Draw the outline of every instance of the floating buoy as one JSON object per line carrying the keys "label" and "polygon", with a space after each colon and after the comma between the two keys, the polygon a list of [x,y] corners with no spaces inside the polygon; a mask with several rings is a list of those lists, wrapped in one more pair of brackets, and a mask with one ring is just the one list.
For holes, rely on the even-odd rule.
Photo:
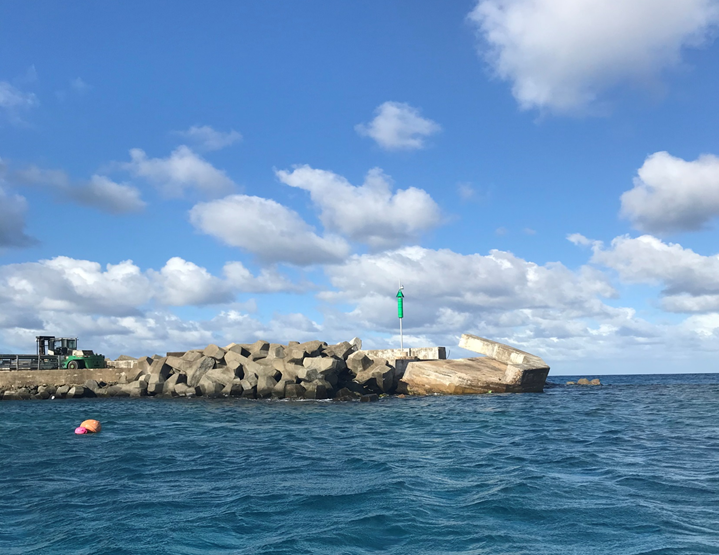
{"label": "floating buoy", "polygon": [[93,419],[89,419],[82,422],[80,426],[85,428],[89,433],[96,433],[101,431],[101,425],[99,421]]}
{"label": "floating buoy", "polygon": [[88,431],[85,427],[81,426],[75,429],[75,434],[87,434],[88,432]]}

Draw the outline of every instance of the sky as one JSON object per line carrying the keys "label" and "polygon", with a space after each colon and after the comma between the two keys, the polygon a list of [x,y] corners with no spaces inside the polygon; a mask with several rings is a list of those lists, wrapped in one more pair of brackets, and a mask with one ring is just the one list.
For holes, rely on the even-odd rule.
{"label": "sky", "polygon": [[324,340],[331,343],[361,337],[366,348],[399,347],[396,289],[404,285],[404,345],[411,347],[444,345],[453,357],[472,355],[456,347],[463,332],[507,343],[545,358],[554,374],[686,372],[716,371],[719,360],[719,132],[719,0],[420,0],[211,2],[29,1],[0,2],[0,352],[33,353],[36,334],[79,337],[80,346],[110,356],[161,353],[232,342]]}

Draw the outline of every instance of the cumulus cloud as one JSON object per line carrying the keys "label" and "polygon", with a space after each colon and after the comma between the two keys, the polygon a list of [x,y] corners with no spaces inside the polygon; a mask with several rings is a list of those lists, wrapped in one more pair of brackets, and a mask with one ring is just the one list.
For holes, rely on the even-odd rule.
{"label": "cumulus cloud", "polygon": [[577,244],[591,245],[593,251],[592,262],[615,270],[623,282],[662,286],[661,307],[669,312],[705,312],[719,310],[719,255],[705,256],[697,253],[676,243],[666,243],[655,237],[648,235],[634,238],[624,235],[614,239],[607,249],[601,241],[573,241]]}
{"label": "cumulus cloud", "polygon": [[[317,337],[320,327],[304,316],[297,314],[277,315],[268,322],[261,322],[242,312],[242,304],[233,301],[235,291],[261,290],[264,277],[243,272],[242,279],[235,279],[241,263],[229,262],[224,269],[225,279],[212,276],[207,270],[181,258],[171,258],[160,271],[148,270],[144,272],[130,260],[104,266],[95,262],[62,257],[50,260],[0,266],[0,351],[15,345],[15,352],[31,351],[35,335],[42,333],[80,336],[83,346],[114,356],[122,353],[138,355],[206,346],[210,343],[251,342],[260,338],[281,341],[304,340]],[[221,303],[223,309],[208,320],[185,320],[169,312],[166,306],[211,305]],[[282,283],[293,286],[276,271],[272,281],[264,286],[265,290],[280,291]]]}
{"label": "cumulus cloud", "polygon": [[475,25],[482,44],[482,52],[498,76],[512,83],[512,92],[522,109],[537,108],[559,113],[580,112],[592,106],[608,88],[622,84],[644,84],[656,81],[662,71],[680,63],[683,48],[701,46],[713,33],[719,20],[719,6],[715,0],[479,0],[467,18]]}
{"label": "cumulus cloud", "polygon": [[411,150],[425,148],[425,139],[441,130],[441,126],[432,120],[422,117],[417,109],[405,103],[387,101],[380,105],[375,111],[375,118],[367,124],[357,124],[354,129],[362,136],[367,136],[375,140],[380,147],[387,150]]}
{"label": "cumulus cloud", "polygon": [[412,187],[392,192],[392,180],[378,168],[370,170],[362,186],[354,186],[343,177],[326,170],[314,169],[306,165],[295,168],[292,172],[278,170],[277,176],[285,184],[308,191],[314,204],[321,208],[320,218],[325,228],[344,235],[355,241],[367,244],[375,248],[395,246],[407,241],[416,239],[421,233],[437,226],[441,221],[440,209],[430,195],[423,190]]}
{"label": "cumulus cloud", "polygon": [[351,304],[355,307],[350,313],[337,315],[326,327],[340,321],[361,328],[390,333],[397,329],[395,292],[400,278],[405,288],[405,330],[417,340],[455,346],[461,333],[473,333],[539,349],[547,349],[547,343],[561,341],[573,343],[596,332],[598,319],[604,326],[613,323],[615,329],[633,316],[626,311],[612,308],[602,302],[599,297],[614,297],[616,293],[605,276],[596,270],[585,267],[575,273],[557,262],[541,266],[501,251],[491,251],[489,255],[464,255],[445,249],[435,250],[418,247],[406,247],[395,251],[352,256],[345,264],[329,267],[325,270],[335,291],[326,291],[319,294],[320,299],[329,303]]}
{"label": "cumulus cloud", "polygon": [[349,254],[349,247],[343,239],[332,235],[320,236],[303,220],[299,214],[272,200],[253,196],[241,195],[232,195],[222,199],[198,204],[190,210],[190,221],[199,230],[219,239],[228,245],[238,247],[253,254],[261,261],[267,263],[284,262],[300,266],[323,263],[334,263],[342,260]]}
{"label": "cumulus cloud", "polygon": [[257,276],[253,275],[240,261],[228,262],[223,269],[223,273],[228,284],[240,291],[250,293],[304,292],[311,287],[309,284],[294,284],[285,276],[279,273],[276,268],[263,268]]}
{"label": "cumulus cloud", "polygon": [[73,182],[64,171],[42,169],[35,166],[30,167],[14,172],[13,177],[14,181],[26,185],[45,187],[53,192],[57,200],[63,202],[73,202],[113,214],[121,214],[139,212],[145,209],[146,204],[141,198],[140,191],[132,185],[117,183],[105,176],[95,174],[87,181]]}
{"label": "cumulus cloud", "polygon": [[634,188],[624,193],[621,198],[621,215],[631,221],[633,226],[642,231],[660,234],[681,231],[691,231],[705,228],[709,222],[719,214],[719,158],[712,155],[703,155],[693,161],[688,161],[672,156],[666,152],[658,152],[649,156],[638,171],[638,175],[634,180]]}
{"label": "cumulus cloud", "polygon": [[226,282],[212,275],[204,268],[178,257],[172,257],[159,272],[151,270],[147,273],[155,285],[157,298],[161,304],[169,306],[204,305],[231,302],[234,298],[232,287]]}
{"label": "cumulus cloud", "polygon": [[0,206],[2,209],[0,212],[0,250],[5,247],[25,247],[36,243],[35,239],[27,235],[25,231],[26,221],[27,203],[24,197],[6,192],[0,186]]}
{"label": "cumulus cloud", "polygon": [[207,151],[213,151],[222,149],[233,144],[242,139],[242,135],[233,129],[228,132],[217,131],[210,126],[193,126],[185,131],[181,131],[176,133],[196,145],[200,150]]}
{"label": "cumulus cloud", "polygon": [[224,171],[218,169],[191,150],[188,146],[181,145],[166,158],[148,158],[145,152],[139,148],[130,150],[131,162],[120,165],[134,176],[143,178],[157,187],[168,197],[181,197],[187,189],[195,189],[209,196],[217,196],[225,194],[233,190],[235,186],[234,182],[228,177]]}

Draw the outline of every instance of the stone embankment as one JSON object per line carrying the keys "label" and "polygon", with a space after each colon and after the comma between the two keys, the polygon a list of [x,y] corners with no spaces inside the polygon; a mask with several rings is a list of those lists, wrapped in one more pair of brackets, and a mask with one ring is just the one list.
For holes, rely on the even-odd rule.
{"label": "stone embankment", "polygon": [[155,396],[178,397],[224,397],[292,399],[328,399],[373,401],[380,395],[395,393],[401,374],[386,359],[361,350],[361,340],[330,345],[321,341],[295,342],[285,345],[258,341],[252,344],[231,344],[223,348],[213,344],[204,349],[136,359],[124,355],[116,361],[107,361],[117,376],[117,382],[89,379],[81,385],[68,384],[60,386],[52,384],[30,385],[10,388],[2,393],[2,399],[105,397],[134,397]]}
{"label": "stone embankment", "polygon": [[327,399],[372,401],[383,395],[398,393],[410,395],[539,392],[543,390],[549,367],[541,358],[506,345],[471,335],[463,335],[459,346],[486,356],[466,359],[447,360],[444,347],[399,350],[363,351],[360,339],[330,345],[322,341],[292,342],[286,345],[258,341],[251,344],[230,344],[223,348],[213,344],[203,349],[136,358],[125,356],[109,362],[106,369],[76,371],[71,376],[65,371],[0,372],[0,395],[2,399],[36,399],[92,397],[236,397],[250,399]]}

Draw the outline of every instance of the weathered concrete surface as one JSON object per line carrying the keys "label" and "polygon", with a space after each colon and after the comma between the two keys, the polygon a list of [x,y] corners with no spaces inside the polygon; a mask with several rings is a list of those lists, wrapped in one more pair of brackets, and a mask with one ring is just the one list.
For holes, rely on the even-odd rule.
{"label": "weathered concrete surface", "polygon": [[119,382],[122,368],[103,368],[101,369],[86,369],[66,370],[62,369],[18,371],[0,371],[0,389],[19,388],[42,384],[55,386],[68,385],[83,385],[87,380],[103,381],[109,383]]}
{"label": "weathered concrete surface", "polygon": [[445,347],[426,347],[422,348],[391,349],[375,350],[370,350],[358,351],[365,353],[371,358],[381,358],[389,361],[393,361],[397,359],[410,358],[414,358],[422,360],[442,360],[446,359],[446,351]]}
{"label": "weathered concrete surface", "polygon": [[468,394],[492,392],[500,393],[511,392],[542,392],[550,368],[540,357],[491,340],[464,334],[460,342],[459,346],[488,356],[466,359],[423,361],[409,362],[399,384],[398,391],[421,395],[426,394]]}

